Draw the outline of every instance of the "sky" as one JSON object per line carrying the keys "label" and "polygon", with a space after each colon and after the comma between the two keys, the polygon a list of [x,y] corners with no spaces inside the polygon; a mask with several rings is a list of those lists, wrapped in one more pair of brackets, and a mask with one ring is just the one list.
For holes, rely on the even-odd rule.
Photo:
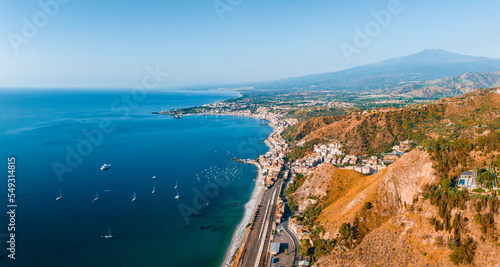
{"label": "sky", "polygon": [[500,58],[500,15],[500,1],[486,0],[480,2],[469,0],[460,1],[400,0],[347,1],[331,0],[214,0],[143,0],[139,1],[119,0],[0,0],[0,88],[130,88],[139,85],[147,73],[146,67],[159,68],[169,76],[161,82],[161,87],[229,84],[270,80],[336,71],[420,52],[425,49],[438,47],[448,51],[462,54]]}

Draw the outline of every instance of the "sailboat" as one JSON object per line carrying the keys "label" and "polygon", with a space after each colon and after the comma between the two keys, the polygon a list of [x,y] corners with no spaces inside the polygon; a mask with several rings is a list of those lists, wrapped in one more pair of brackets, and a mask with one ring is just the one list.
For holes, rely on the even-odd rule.
{"label": "sailboat", "polygon": [[132,201],[133,203],[136,199],[136,195],[135,191],[133,195]]}
{"label": "sailboat", "polygon": [[99,199],[98,193],[96,192],[94,199],[92,202],[94,203],[95,202]]}
{"label": "sailboat", "polygon": [[57,201],[62,199],[62,193],[60,189],[60,196],[56,198],[56,202]]}
{"label": "sailboat", "polygon": [[177,191],[177,196],[176,194],[175,199],[179,199],[180,197],[178,190]]}
{"label": "sailboat", "polygon": [[156,179],[156,176],[154,172],[154,176],[153,174],[152,179]]}
{"label": "sailboat", "polygon": [[152,194],[156,193],[155,192],[155,184],[153,187]]}
{"label": "sailboat", "polygon": [[113,236],[111,232],[109,227],[108,232],[108,234],[103,237],[106,239],[108,239],[113,237]]}
{"label": "sailboat", "polygon": [[177,189],[178,185],[177,184],[177,180],[174,188]]}

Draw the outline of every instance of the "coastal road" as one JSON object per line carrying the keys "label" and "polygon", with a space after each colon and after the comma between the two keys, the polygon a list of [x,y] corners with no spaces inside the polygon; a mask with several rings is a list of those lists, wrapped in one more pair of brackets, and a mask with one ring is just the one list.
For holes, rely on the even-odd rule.
{"label": "coastal road", "polygon": [[281,187],[282,180],[279,182],[269,189],[265,191],[258,209],[257,211],[255,220],[247,240],[243,249],[242,256],[237,266],[247,267],[266,266],[267,259],[270,262],[268,255],[268,249],[271,236],[272,226],[275,220],[276,208],[278,200],[278,197]]}

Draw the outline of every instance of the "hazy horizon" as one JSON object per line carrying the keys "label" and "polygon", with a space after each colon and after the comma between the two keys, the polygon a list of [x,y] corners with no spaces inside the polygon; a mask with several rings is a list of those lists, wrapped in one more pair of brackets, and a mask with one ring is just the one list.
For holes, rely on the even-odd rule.
{"label": "hazy horizon", "polygon": [[466,55],[500,58],[500,51],[495,47],[499,40],[500,20],[495,13],[500,3],[493,1],[480,5],[473,1],[428,3],[417,1],[375,1],[368,3],[357,1],[346,3],[338,1],[293,2],[277,1],[270,3],[262,1],[193,1],[189,3],[150,0],[143,2],[125,1],[101,3],[97,1],[78,2],[65,0],[44,0],[37,2],[2,2],[0,13],[2,18],[0,52],[3,63],[0,68],[0,88],[129,88],[141,83],[148,67],[158,66],[164,72],[170,74],[160,83],[159,88],[171,89],[190,86],[213,86],[274,80],[342,70],[417,53],[425,49],[439,48],[451,52]]}

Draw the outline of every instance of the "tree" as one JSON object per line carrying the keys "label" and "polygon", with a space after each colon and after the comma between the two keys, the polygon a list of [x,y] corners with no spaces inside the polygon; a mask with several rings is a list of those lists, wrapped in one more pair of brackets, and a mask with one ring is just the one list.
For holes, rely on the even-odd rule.
{"label": "tree", "polygon": [[462,239],[459,246],[454,247],[453,252],[449,255],[450,259],[455,265],[462,264],[468,264],[473,263],[476,246],[473,241],[472,238],[466,238]]}
{"label": "tree", "polygon": [[340,228],[339,230],[340,238],[345,241],[348,247],[351,247],[354,237],[353,232],[352,232],[350,223],[343,223]]}
{"label": "tree", "polygon": [[442,188],[447,191],[450,186],[451,186],[452,182],[450,179],[444,179],[441,184]]}
{"label": "tree", "polygon": [[299,249],[300,255],[305,256],[310,254],[311,250],[311,246],[308,240],[306,239],[302,239],[300,244]]}

